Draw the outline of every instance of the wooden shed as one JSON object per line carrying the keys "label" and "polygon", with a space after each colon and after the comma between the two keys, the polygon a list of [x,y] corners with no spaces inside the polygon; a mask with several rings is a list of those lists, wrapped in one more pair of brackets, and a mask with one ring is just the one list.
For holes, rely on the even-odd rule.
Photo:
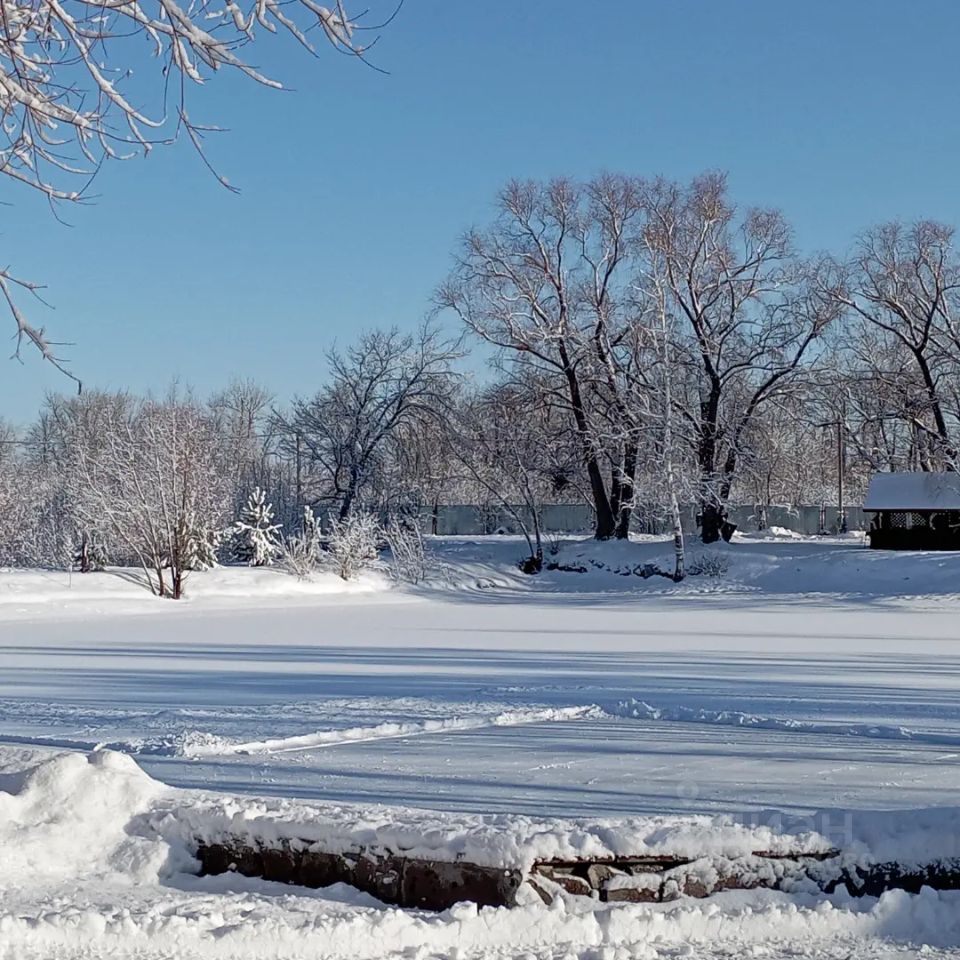
{"label": "wooden shed", "polygon": [[960,473],[917,472],[913,473],[879,473],[872,476],[863,510],[872,515],[868,535],[871,548],[897,550],[960,550]]}

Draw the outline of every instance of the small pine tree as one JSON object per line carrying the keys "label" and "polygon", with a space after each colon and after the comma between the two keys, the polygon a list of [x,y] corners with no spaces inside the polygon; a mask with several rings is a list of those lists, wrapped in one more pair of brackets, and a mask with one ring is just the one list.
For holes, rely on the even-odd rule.
{"label": "small pine tree", "polygon": [[260,487],[256,487],[251,493],[238,521],[234,524],[235,552],[237,559],[251,566],[269,566],[280,552],[280,539],[278,534],[282,525],[273,522],[274,514],[272,504],[266,502],[266,494]]}
{"label": "small pine tree", "polygon": [[185,542],[185,554],[182,565],[184,570],[195,571],[204,571],[216,568],[219,564],[218,554],[222,539],[222,531],[192,525]]}

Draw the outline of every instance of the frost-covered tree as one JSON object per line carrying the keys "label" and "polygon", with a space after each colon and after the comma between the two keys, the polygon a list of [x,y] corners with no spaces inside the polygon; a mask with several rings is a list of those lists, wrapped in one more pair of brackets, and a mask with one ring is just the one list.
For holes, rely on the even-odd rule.
{"label": "frost-covered tree", "polygon": [[960,469],[960,258],[955,248],[953,226],[926,220],[907,225],[895,221],[864,231],[857,240],[853,255],[840,266],[828,291],[848,312],[848,346],[856,352],[859,370],[871,383],[871,392],[885,397],[885,416],[898,419],[914,434],[917,463],[921,469]]}
{"label": "frost-covered tree", "polygon": [[[202,155],[202,138],[215,127],[196,120],[188,108],[188,91],[222,73],[236,73],[262,85],[280,89],[281,83],[251,64],[250,47],[265,34],[284,36],[313,55],[317,38],[341,52],[364,60],[369,46],[361,38],[377,27],[350,15],[340,0],[328,7],[309,0],[229,0],[221,4],[172,0],[0,0],[0,173],[41,192],[51,201],[81,202],[104,162],[149,153],[154,147],[186,137]],[[46,360],[63,369],[56,347],[43,328],[31,323],[14,298],[17,291],[37,292],[38,286],[0,268],[0,295],[7,303],[16,325],[17,353],[25,343],[34,346]]]}
{"label": "frost-covered tree", "polygon": [[680,365],[686,376],[676,381],[678,401],[682,398],[682,415],[699,471],[697,496],[703,542],[714,542],[731,529],[726,522],[726,509],[742,460],[746,436],[761,411],[806,372],[805,361],[840,311],[834,298],[822,294],[822,276],[828,265],[800,260],[792,249],[790,228],[778,211],[758,209],[739,211],[728,196],[725,176],[710,173],[685,184],[659,179],[644,187],[645,223],[643,234],[645,256],[656,261],[668,296],[668,307],[682,321]]}
{"label": "frost-covered tree", "polygon": [[308,579],[315,571],[318,563],[321,541],[321,533],[319,523],[312,508],[308,505],[303,508],[300,532],[285,537],[282,542],[280,555],[284,568],[300,580]]}
{"label": "frost-covered tree", "polygon": [[648,419],[654,432],[651,448],[655,474],[654,487],[665,510],[673,537],[674,555],[673,569],[668,575],[676,582],[680,582],[687,576],[686,545],[680,504],[690,491],[689,474],[684,468],[682,445],[677,442],[679,413],[675,398],[675,382],[679,367],[677,351],[676,318],[670,308],[669,288],[663,261],[654,256],[650,259],[645,280],[644,292],[649,299],[653,321],[651,326],[658,362],[652,371],[653,389]]}
{"label": "frost-covered tree", "polygon": [[247,493],[254,487],[264,487],[269,481],[270,469],[268,465],[273,440],[270,413],[272,394],[254,380],[247,378],[236,378],[224,389],[215,393],[209,401],[210,413],[224,449],[224,461],[236,489],[238,509],[245,505]]}
{"label": "frost-covered tree", "polygon": [[88,573],[101,570],[107,565],[109,558],[106,548],[99,538],[92,536],[89,531],[82,531],[75,546],[73,561],[80,573]]}
{"label": "frost-covered tree", "polygon": [[499,513],[510,517],[524,537],[529,553],[519,564],[524,573],[539,574],[543,566],[542,508],[555,487],[550,435],[546,428],[548,419],[542,397],[537,397],[535,391],[510,383],[496,385],[478,393],[460,408],[458,419],[459,431],[454,447],[454,454],[465,479],[472,482],[480,495],[497,506]]}
{"label": "frost-covered tree", "polygon": [[99,532],[115,545],[111,553],[125,554],[142,568],[146,582],[156,595],[181,598],[188,571],[216,563],[215,550],[217,532],[224,527],[229,508],[229,486],[224,482],[220,447],[208,417],[196,403],[173,394],[163,401],[143,400],[122,411],[107,410],[97,444],[77,443],[71,453],[68,494],[83,525]]}
{"label": "frost-covered tree", "polygon": [[234,551],[237,559],[251,566],[266,566],[271,564],[280,551],[280,535],[281,525],[274,522],[274,512],[272,504],[267,502],[265,491],[257,487],[250,494],[240,517],[234,526]]}
{"label": "frost-covered tree", "polygon": [[224,532],[199,520],[195,516],[189,515],[184,518],[184,531],[182,535],[185,545],[183,566],[186,571],[204,571],[216,568],[219,564],[219,554]]}
{"label": "frost-covered tree", "polygon": [[407,583],[418,584],[425,578],[427,571],[427,559],[423,537],[416,517],[395,516],[391,518],[382,532],[390,551],[390,564],[391,574],[396,580]]}
{"label": "frost-covered tree", "polygon": [[375,515],[362,511],[355,511],[344,518],[332,521],[328,541],[329,555],[335,571],[343,580],[351,580],[377,559],[381,530]]}

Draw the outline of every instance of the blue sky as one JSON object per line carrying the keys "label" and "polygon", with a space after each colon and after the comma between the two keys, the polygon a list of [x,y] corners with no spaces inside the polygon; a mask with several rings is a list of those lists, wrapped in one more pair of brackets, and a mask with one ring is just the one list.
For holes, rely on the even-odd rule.
{"label": "blue sky", "polygon": [[[243,193],[237,197],[218,186],[185,143],[136,160],[108,165],[96,183],[96,204],[62,211],[72,227],[58,225],[41,199],[4,183],[0,247],[15,273],[46,283],[52,311],[30,305],[32,318],[74,345],[66,352],[89,387],[162,390],[174,375],[206,393],[238,375],[254,377],[282,398],[315,390],[323,379],[323,352],[332,342],[379,325],[416,326],[464,228],[488,218],[496,191],[510,177],[586,176],[604,169],[685,177],[708,168],[726,169],[737,201],[782,207],[804,248],[845,249],[855,231],[879,220],[925,216],[960,224],[957,158],[960,153],[960,5],[953,0],[926,0],[922,4],[881,0],[579,0],[408,0],[375,49],[387,77],[323,49],[314,61],[290,44],[268,36],[256,47],[256,62],[295,90],[277,94],[236,77],[218,76],[192,100],[192,117],[230,128],[211,142],[210,157]],[[0,414],[21,423],[33,415],[45,391],[70,385],[28,355],[25,366],[0,360]]]}

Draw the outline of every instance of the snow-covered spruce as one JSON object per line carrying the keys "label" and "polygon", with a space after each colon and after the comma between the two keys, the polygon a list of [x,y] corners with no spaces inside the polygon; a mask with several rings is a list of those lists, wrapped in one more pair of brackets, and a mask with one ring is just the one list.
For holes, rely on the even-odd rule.
{"label": "snow-covered spruce", "polygon": [[267,502],[265,490],[257,486],[250,494],[238,520],[233,527],[234,553],[236,559],[251,566],[266,566],[272,564],[281,551],[280,533],[282,525],[274,522],[274,510],[272,504]]}

